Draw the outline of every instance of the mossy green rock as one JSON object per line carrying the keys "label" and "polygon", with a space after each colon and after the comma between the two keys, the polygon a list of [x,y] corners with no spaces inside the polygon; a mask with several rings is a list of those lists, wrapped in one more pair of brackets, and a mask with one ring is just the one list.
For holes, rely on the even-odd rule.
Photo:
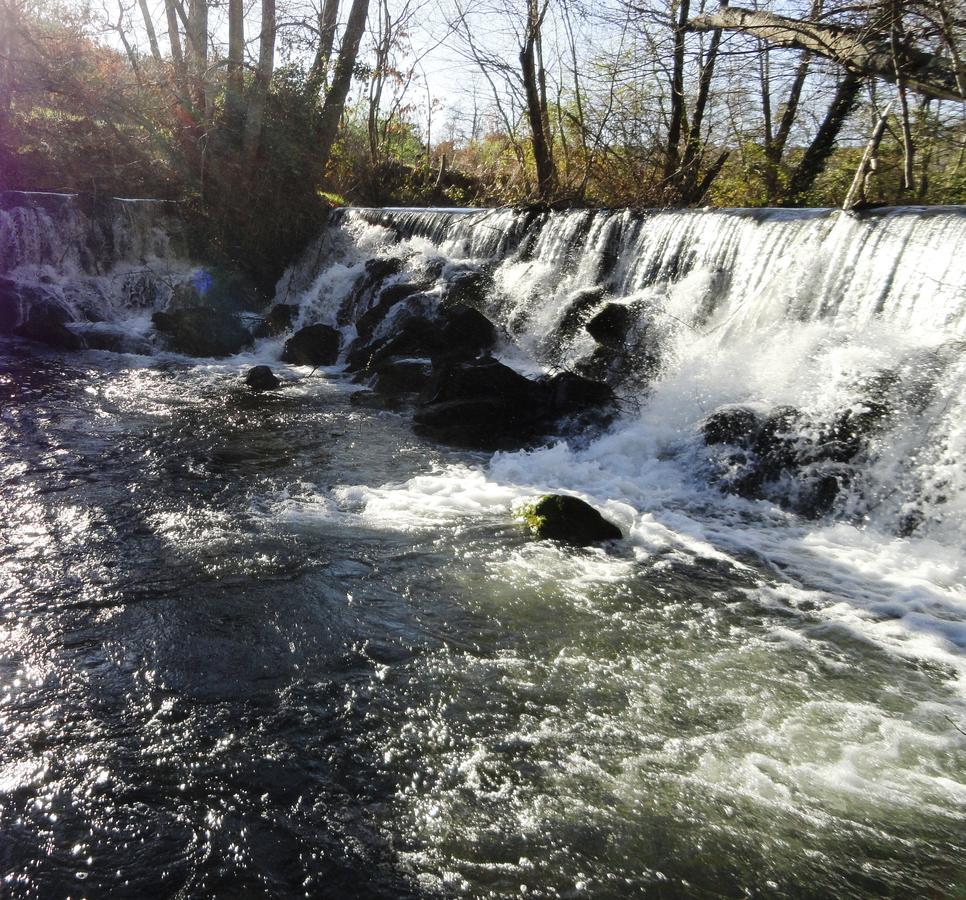
{"label": "mossy green rock", "polygon": [[620,539],[624,536],[618,527],[604,518],[596,509],[575,497],[564,495],[546,495],[522,511],[524,522],[537,537],[555,540],[581,546],[608,540]]}

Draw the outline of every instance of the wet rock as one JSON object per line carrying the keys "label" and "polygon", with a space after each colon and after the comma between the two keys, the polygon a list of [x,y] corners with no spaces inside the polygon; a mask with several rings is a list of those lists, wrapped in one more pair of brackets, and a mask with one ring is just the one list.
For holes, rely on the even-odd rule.
{"label": "wet rock", "polygon": [[149,354],[152,348],[149,342],[143,338],[130,333],[119,327],[108,323],[99,322],[97,323],[77,323],[72,325],[72,330],[76,332],[88,349],[99,350],[121,353]]}
{"label": "wet rock", "polygon": [[470,361],[450,362],[441,365],[425,395],[425,401],[417,411],[415,421],[426,432],[439,439],[464,446],[476,446],[484,449],[523,443],[554,428],[565,417],[592,415],[605,416],[612,410],[615,399],[609,388],[570,372],[533,381],[489,357]]}
{"label": "wet rock", "polygon": [[67,326],[74,321],[73,313],[61,300],[53,289],[40,284],[32,285],[22,284],[7,278],[0,278],[0,333],[13,335],[44,343],[63,350],[76,350],[84,348],[84,341]]}
{"label": "wet rock", "polygon": [[455,305],[446,309],[443,313],[443,324],[441,336],[445,354],[450,357],[471,358],[490,350],[495,346],[498,336],[497,329],[489,319],[477,310],[464,305]]}
{"label": "wet rock", "polygon": [[395,257],[377,257],[367,261],[364,268],[364,273],[350,294],[342,304],[337,315],[337,324],[344,325],[352,323],[361,317],[362,313],[371,307],[374,299],[383,283],[389,278],[401,272],[403,267],[403,261]]}
{"label": "wet rock", "polygon": [[382,290],[376,303],[356,320],[356,330],[360,338],[367,339],[371,337],[375,330],[386,317],[393,307],[425,289],[425,285],[406,282],[390,285]]}
{"label": "wet rock", "polygon": [[446,346],[440,325],[424,316],[412,315],[403,319],[396,330],[389,336],[372,344],[368,349],[368,358],[365,364],[368,370],[372,370],[382,362],[393,357],[424,358],[432,358],[441,354]]}
{"label": "wet rock", "polygon": [[273,305],[265,315],[262,323],[256,331],[256,337],[277,337],[290,330],[299,312],[299,306],[292,304],[279,303]]}
{"label": "wet rock", "polygon": [[775,409],[764,420],[756,436],[752,446],[760,461],[762,469],[762,477],[767,481],[779,476],[781,470],[795,468],[800,461],[799,455],[803,431],[803,422],[800,412],[793,407],[783,406]]}
{"label": "wet rock", "polygon": [[558,417],[583,413],[589,410],[604,411],[612,410],[616,404],[616,397],[612,388],[605,384],[573,372],[561,372],[540,381],[546,389],[547,397],[552,413]]}
{"label": "wet rock", "polygon": [[588,321],[585,327],[588,333],[600,344],[604,346],[617,348],[622,346],[630,329],[634,322],[635,312],[632,306],[612,302],[607,304]]}
{"label": "wet rock", "polygon": [[332,327],[322,324],[316,324],[302,328],[286,341],[281,358],[283,362],[296,365],[317,366],[333,365],[337,362],[341,338],[339,332]]}
{"label": "wet rock", "polygon": [[244,380],[246,385],[254,392],[259,392],[276,389],[282,384],[279,380],[268,365],[260,365],[249,369]]}
{"label": "wet rock", "polygon": [[152,321],[157,331],[165,336],[169,347],[177,352],[199,357],[223,357],[235,354],[252,342],[252,336],[235,315],[225,310],[199,306],[154,313]]}
{"label": "wet rock", "polygon": [[518,441],[530,438],[546,415],[546,401],[539,385],[493,359],[488,358],[474,361],[447,364],[436,374],[427,394],[427,400],[415,414],[415,422],[434,437],[458,445],[487,447],[499,445],[509,440]]}
{"label": "wet rock", "polygon": [[622,538],[623,534],[617,526],[606,519],[593,507],[578,498],[565,495],[545,495],[522,511],[524,522],[537,537],[555,540],[581,546]]}
{"label": "wet rock", "polygon": [[801,489],[794,505],[796,512],[808,519],[818,519],[828,514],[831,510],[840,491],[840,483],[838,478],[831,474],[823,474],[809,481]]}
{"label": "wet rock", "polygon": [[590,316],[593,309],[599,304],[605,293],[605,289],[601,285],[576,291],[566,300],[566,309],[557,328],[557,332],[560,338],[566,339],[575,334],[581,326],[585,324]]}
{"label": "wet rock", "polygon": [[391,358],[381,362],[374,370],[372,386],[374,391],[380,394],[391,396],[412,393],[420,393],[426,388],[432,377],[432,363],[427,359],[405,359]]}
{"label": "wet rock", "polygon": [[731,406],[718,409],[708,417],[701,426],[702,435],[706,445],[710,446],[724,444],[747,446],[754,438],[761,424],[759,416],[751,409],[741,406]]}
{"label": "wet rock", "polygon": [[492,273],[485,271],[479,271],[463,272],[455,276],[447,284],[443,302],[445,307],[454,307],[463,306],[478,309],[484,308],[493,286]]}

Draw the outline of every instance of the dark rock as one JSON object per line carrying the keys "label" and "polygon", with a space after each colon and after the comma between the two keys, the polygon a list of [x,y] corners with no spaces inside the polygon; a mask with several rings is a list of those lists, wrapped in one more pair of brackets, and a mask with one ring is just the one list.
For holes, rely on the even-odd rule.
{"label": "dark rock", "polygon": [[524,521],[537,537],[583,546],[603,541],[620,539],[624,536],[619,528],[607,520],[594,508],[578,498],[564,495],[546,495],[523,510]]}
{"label": "dark rock", "polygon": [[234,314],[222,310],[205,307],[190,307],[156,313],[151,317],[156,330],[165,336],[171,349],[187,355],[202,357],[223,357],[235,354],[252,341],[251,335]]}
{"label": "dark rock", "polygon": [[445,307],[452,307],[463,306],[478,309],[485,307],[489,295],[492,290],[493,282],[491,273],[487,271],[460,272],[447,283],[443,303]]}
{"label": "dark rock", "polygon": [[0,276],[0,333],[10,334],[47,344],[60,349],[75,350],[84,348],[84,341],[67,326],[75,320],[73,314],[52,289],[43,285],[23,284]]}
{"label": "dark rock", "polygon": [[286,341],[281,358],[286,363],[311,366],[315,367],[333,365],[337,362],[340,344],[340,333],[331,327],[323,324],[316,324],[302,328]]}
{"label": "dark rock", "polygon": [[390,396],[409,393],[419,393],[426,388],[432,377],[432,365],[428,360],[412,359],[388,359],[381,362],[374,370],[373,390],[381,394]]}
{"label": "dark rock", "polygon": [[341,306],[337,315],[337,321],[339,325],[351,324],[359,318],[363,312],[369,309],[382,284],[389,278],[402,271],[403,263],[401,259],[394,257],[377,257],[366,261],[363,275]]}
{"label": "dark rock", "polygon": [[782,468],[795,468],[799,460],[799,452],[801,448],[802,420],[800,412],[792,407],[778,407],[766,417],[753,443],[753,447],[762,465],[764,479],[769,480],[777,476]]}
{"label": "dark rock", "polygon": [[274,374],[269,366],[265,365],[260,365],[252,368],[248,371],[245,377],[245,383],[252,391],[257,392],[276,389],[281,385],[280,381]]}
{"label": "dark rock", "polygon": [[839,479],[829,473],[818,477],[804,486],[795,504],[796,511],[801,515],[810,519],[816,519],[826,515],[830,512],[839,493],[840,489]]}
{"label": "dark rock", "polygon": [[489,358],[480,360],[446,364],[437,373],[426,393],[427,401],[415,412],[415,423],[438,439],[465,446],[493,447],[529,439],[537,432],[547,413],[546,398],[541,386],[495,360]]}
{"label": "dark rock", "polygon": [[483,449],[495,449],[508,443],[527,439],[531,434],[530,425],[502,401],[494,398],[475,398],[431,403],[419,408],[414,415],[417,430],[439,440],[459,446]]}
{"label": "dark rock", "polygon": [[470,361],[451,361],[441,364],[424,396],[424,402],[417,411],[415,421],[425,431],[442,440],[466,446],[477,446],[483,449],[525,442],[555,427],[563,417],[590,415],[607,416],[612,409],[616,399],[609,388],[569,372],[539,380],[531,380],[489,357]]}
{"label": "dark rock", "polygon": [[711,414],[702,424],[701,429],[705,444],[709,446],[723,444],[746,446],[753,440],[761,424],[759,416],[751,409],[741,406],[723,407]]}
{"label": "dark rock", "polygon": [[566,339],[574,335],[583,324],[590,318],[591,312],[598,304],[605,294],[605,289],[600,286],[581,289],[573,293],[567,300],[566,309],[557,328],[557,332],[560,338]]}
{"label": "dark rock", "polygon": [[356,323],[356,330],[360,338],[366,339],[370,338],[379,324],[383,321],[394,306],[424,289],[424,285],[405,282],[390,285],[383,289],[374,305],[359,317]]}
{"label": "dark rock", "polygon": [[265,315],[262,323],[257,330],[255,336],[260,338],[267,337],[277,337],[289,330],[292,326],[299,312],[299,306],[292,304],[279,303],[273,305]]}
{"label": "dark rock", "polygon": [[432,386],[429,402],[445,402],[459,400],[490,398],[511,405],[520,406],[525,405],[530,406],[542,400],[540,385],[491,357],[478,360],[444,365],[438,373]]}
{"label": "dark rock", "polygon": [[489,319],[477,310],[464,305],[455,305],[445,309],[443,316],[442,340],[445,354],[450,357],[471,358],[490,350],[495,346],[498,336],[497,329]]}
{"label": "dark rock", "polygon": [[588,332],[599,344],[610,347],[620,347],[624,342],[627,334],[634,322],[635,312],[631,306],[624,304],[608,303],[588,321],[585,327]]}
{"label": "dark rock", "polygon": [[383,361],[395,357],[431,358],[440,355],[445,347],[441,329],[437,323],[423,316],[411,315],[402,320],[395,332],[383,339],[361,347],[354,346],[348,358],[350,366],[361,367],[370,372]]}
{"label": "dark rock", "polygon": [[561,416],[577,414],[591,410],[602,411],[612,409],[616,404],[616,397],[613,390],[607,385],[573,372],[560,372],[542,381],[547,390],[547,397],[554,415]]}

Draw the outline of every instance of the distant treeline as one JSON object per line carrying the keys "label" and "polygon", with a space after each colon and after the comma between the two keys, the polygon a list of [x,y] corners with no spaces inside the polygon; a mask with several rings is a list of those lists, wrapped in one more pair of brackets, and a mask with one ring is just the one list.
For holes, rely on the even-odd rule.
{"label": "distant treeline", "polygon": [[[380,0],[258,0],[120,0],[116,10],[70,1],[0,0],[0,186],[178,198],[219,248],[268,282],[318,224],[327,204],[505,204],[532,202],[618,206],[787,205],[966,202],[966,0],[790,0],[743,8],[714,0],[466,0]],[[460,73],[442,103],[427,72],[435,55],[445,54]]]}

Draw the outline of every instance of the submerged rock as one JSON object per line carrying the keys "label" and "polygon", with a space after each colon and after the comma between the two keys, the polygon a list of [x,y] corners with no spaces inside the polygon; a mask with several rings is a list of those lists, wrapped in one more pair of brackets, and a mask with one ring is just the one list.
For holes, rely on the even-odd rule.
{"label": "submerged rock", "polygon": [[333,365],[337,362],[341,338],[339,332],[332,327],[322,324],[316,324],[302,328],[286,341],[281,358],[283,362],[298,365],[305,365],[315,367]]}
{"label": "submerged rock", "polygon": [[522,514],[525,524],[538,538],[551,539],[581,546],[605,541],[621,539],[623,535],[621,529],[606,519],[595,509],[585,502],[571,495],[544,495],[536,502],[524,508]]}
{"label": "submerged rock", "polygon": [[276,389],[281,385],[280,381],[274,374],[269,366],[265,365],[260,365],[252,368],[248,371],[245,377],[245,383],[253,392],[259,392]]}

